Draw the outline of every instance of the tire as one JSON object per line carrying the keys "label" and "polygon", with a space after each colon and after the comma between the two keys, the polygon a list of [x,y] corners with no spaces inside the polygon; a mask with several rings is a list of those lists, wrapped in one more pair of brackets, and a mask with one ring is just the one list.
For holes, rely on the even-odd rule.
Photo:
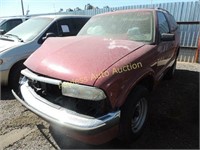
{"label": "tire", "polygon": [[140,136],[143,131],[145,127],[146,121],[148,117],[148,96],[149,92],[148,92],[147,88],[146,88],[142,86],[137,86],[131,93],[128,97],[125,103],[122,107],[121,110],[120,129],[120,134],[119,139],[123,142],[127,143],[128,144],[135,140]]}
{"label": "tire", "polygon": [[25,65],[24,67],[23,62],[18,62],[20,63],[15,64],[11,70],[9,76],[9,84],[10,88],[15,90],[16,92],[18,90],[19,86],[19,81],[21,74],[21,70],[25,69]]}
{"label": "tire", "polygon": [[175,61],[172,66],[171,66],[167,72],[164,77],[165,80],[169,80],[173,78],[175,73],[177,60],[176,58]]}

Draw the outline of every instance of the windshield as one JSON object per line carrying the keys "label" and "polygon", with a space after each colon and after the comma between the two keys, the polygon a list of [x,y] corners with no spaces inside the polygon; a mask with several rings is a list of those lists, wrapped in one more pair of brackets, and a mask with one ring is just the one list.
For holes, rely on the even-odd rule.
{"label": "windshield", "polygon": [[115,13],[107,15],[102,15],[96,16],[91,18],[81,30],[78,35],[89,35],[102,36],[107,38],[111,38],[125,40],[129,40],[145,42],[152,42],[154,37],[154,30],[153,13],[149,11],[145,11],[147,12],[135,12],[119,13]]}
{"label": "windshield", "polygon": [[24,41],[30,41],[34,39],[38,34],[48,26],[53,19],[51,18],[32,18],[28,20],[14,28],[5,34],[5,36],[8,35],[12,35],[16,36]]}

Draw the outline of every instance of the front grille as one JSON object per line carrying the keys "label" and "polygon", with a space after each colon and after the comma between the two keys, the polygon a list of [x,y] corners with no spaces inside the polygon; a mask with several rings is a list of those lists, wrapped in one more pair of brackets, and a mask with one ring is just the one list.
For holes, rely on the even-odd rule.
{"label": "front grille", "polygon": [[109,107],[109,106],[106,99],[105,100],[97,101],[93,101],[80,99],[64,96],[62,95],[61,90],[59,87],[60,86],[45,83],[37,81],[34,81],[29,79],[28,82],[29,86],[39,95],[52,103],[62,107],[76,112],[81,114],[93,117],[99,117],[107,113],[108,113]]}

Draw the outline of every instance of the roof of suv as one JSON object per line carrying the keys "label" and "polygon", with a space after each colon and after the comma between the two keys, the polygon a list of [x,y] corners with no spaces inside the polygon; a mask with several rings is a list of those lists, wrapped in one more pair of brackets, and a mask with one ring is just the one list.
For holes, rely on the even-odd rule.
{"label": "roof of suv", "polygon": [[148,8],[146,9],[135,9],[121,10],[114,11],[101,14],[97,15],[99,16],[103,15],[116,14],[126,13],[133,12],[142,12],[153,11],[151,12],[156,11],[161,11],[168,14],[170,13],[166,10],[161,8]]}
{"label": "roof of suv", "polygon": [[98,15],[102,15],[113,14],[119,14],[124,13],[135,12],[140,11],[138,12],[151,11],[155,11],[155,9],[129,9],[127,10],[119,10],[105,13],[101,14]]}

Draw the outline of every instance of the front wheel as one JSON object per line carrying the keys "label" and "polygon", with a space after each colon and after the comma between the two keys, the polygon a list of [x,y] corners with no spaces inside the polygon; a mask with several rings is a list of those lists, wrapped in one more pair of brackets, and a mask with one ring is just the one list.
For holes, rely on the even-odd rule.
{"label": "front wheel", "polygon": [[146,122],[148,114],[148,89],[142,86],[137,86],[132,92],[129,96],[124,105],[122,106],[121,111],[120,130],[120,136],[119,138],[123,141],[127,143],[129,143],[139,137],[144,129]]}

